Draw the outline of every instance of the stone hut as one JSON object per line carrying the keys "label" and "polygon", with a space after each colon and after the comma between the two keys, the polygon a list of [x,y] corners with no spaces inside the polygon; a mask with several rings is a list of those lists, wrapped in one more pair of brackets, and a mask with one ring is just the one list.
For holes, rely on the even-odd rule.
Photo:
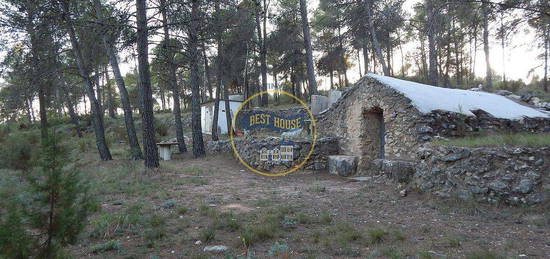
{"label": "stone hut", "polygon": [[550,132],[550,114],[524,105],[506,97],[490,93],[444,88],[426,85],[373,74],[369,74],[345,91],[340,99],[317,117],[318,135],[339,138],[340,154],[359,156],[359,172],[373,168],[373,162],[383,160],[416,161],[418,147],[440,137],[457,137],[477,134],[484,131],[499,132]]}

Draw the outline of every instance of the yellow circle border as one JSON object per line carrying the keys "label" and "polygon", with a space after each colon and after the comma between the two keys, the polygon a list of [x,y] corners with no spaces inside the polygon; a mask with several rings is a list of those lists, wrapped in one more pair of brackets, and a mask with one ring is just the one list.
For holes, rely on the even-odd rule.
{"label": "yellow circle border", "polygon": [[[242,164],[247,168],[253,172],[264,176],[273,177],[284,176],[294,172],[302,168],[310,158],[314,151],[317,139],[316,128],[316,123],[315,118],[310,110],[306,104],[302,100],[295,96],[283,90],[265,90],[267,91],[262,91],[255,94],[246,99],[239,107],[232,120],[231,129],[229,133],[231,145],[234,153]],[[261,95],[270,93],[276,93],[283,94],[292,98],[300,103],[300,105],[304,107],[308,114],[311,120],[312,126],[312,131],[313,139],[310,150],[304,160],[299,164],[288,170],[275,174],[268,173],[254,168],[247,163],[240,155],[236,148],[234,140],[234,129],[237,116],[244,106],[253,99]]]}

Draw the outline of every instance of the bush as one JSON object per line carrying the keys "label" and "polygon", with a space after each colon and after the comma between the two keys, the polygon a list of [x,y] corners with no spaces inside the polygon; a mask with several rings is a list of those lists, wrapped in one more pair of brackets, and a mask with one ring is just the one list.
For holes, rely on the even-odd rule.
{"label": "bush", "polygon": [[0,216],[0,257],[14,258],[24,258],[28,255],[36,255],[40,258],[54,258],[64,254],[63,247],[76,242],[78,235],[83,229],[87,216],[98,208],[97,204],[88,191],[88,184],[82,181],[78,171],[67,168],[67,151],[59,145],[56,137],[46,140],[42,149],[39,163],[40,169],[27,172],[24,176],[25,182],[17,187],[21,189],[15,191],[18,195],[13,195],[7,200],[3,199],[2,207],[6,208],[7,213]]}
{"label": "bush", "polygon": [[155,131],[157,135],[161,137],[165,137],[168,136],[170,127],[171,127],[171,121],[166,119],[165,120],[155,119]]}
{"label": "bush", "polygon": [[32,168],[32,163],[34,155],[34,147],[31,142],[31,138],[24,136],[32,134],[10,134],[5,140],[5,141],[0,147],[0,168],[6,168],[18,170],[26,170]]}
{"label": "bush", "polygon": [[102,253],[108,251],[119,250],[121,246],[120,242],[116,240],[110,240],[108,242],[92,246],[91,251],[93,253]]}

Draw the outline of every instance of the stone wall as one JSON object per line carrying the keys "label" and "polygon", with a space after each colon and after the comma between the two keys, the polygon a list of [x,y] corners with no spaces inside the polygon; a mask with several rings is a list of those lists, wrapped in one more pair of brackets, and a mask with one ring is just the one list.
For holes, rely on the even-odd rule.
{"label": "stone wall", "polygon": [[410,100],[394,90],[379,83],[373,79],[364,77],[353,87],[344,91],[339,101],[333,104],[331,108],[317,117],[318,135],[323,136],[339,137],[342,154],[355,155],[360,157],[359,166],[360,170],[369,168],[373,159],[378,159],[378,154],[372,152],[369,143],[378,143],[373,139],[380,138],[378,132],[370,133],[365,130],[370,123],[366,118],[368,112],[377,110],[382,112],[385,134],[384,157],[391,159],[413,159],[411,151],[416,149],[419,144],[416,128],[417,121],[421,119],[421,115],[414,106],[410,105]]}
{"label": "stone wall", "polygon": [[[260,161],[260,150],[263,148],[271,149],[280,145],[281,141],[288,142],[278,137],[254,138],[249,136],[245,138],[235,138],[235,146],[243,160],[253,167],[263,171],[271,170],[280,171],[285,169],[294,167],[298,163],[302,162],[309,152],[311,145],[311,140],[307,139],[291,139],[294,146],[294,162],[280,162],[276,163],[269,161]],[[306,163],[304,169],[319,170],[326,169],[327,160],[327,156],[337,154],[340,152],[337,138],[324,137],[317,140],[314,150],[310,158]],[[230,140],[222,140],[220,141],[211,141],[207,142],[206,149],[208,153],[233,153]]]}
{"label": "stone wall", "polygon": [[532,148],[516,148],[494,147],[470,148],[427,145],[418,149],[417,156],[418,162],[415,167],[412,183],[423,191],[430,191],[437,195],[445,197],[454,196],[464,199],[474,198],[480,200],[492,202],[503,201],[510,204],[536,204],[546,202],[550,197],[550,147]]}
{"label": "stone wall", "polygon": [[383,158],[390,160],[396,160],[415,161],[415,151],[422,145],[437,137],[460,137],[476,135],[482,133],[546,132],[550,132],[550,119],[528,118],[517,120],[498,119],[481,110],[472,111],[476,116],[468,116],[456,113],[437,110],[427,114],[420,113],[410,102],[410,100],[390,87],[388,87],[369,77],[364,77],[351,88],[344,90],[342,98],[329,109],[316,117],[319,136],[338,137],[342,154],[359,156],[359,170],[365,172],[374,166],[374,160],[380,158],[377,152],[373,152],[373,144],[378,142],[374,139],[380,136],[377,131],[372,129],[373,122],[369,113],[374,110],[382,111],[384,136]]}
{"label": "stone wall", "polygon": [[481,110],[473,111],[476,116],[468,116],[461,114],[444,111],[434,111],[428,114],[423,114],[417,122],[416,127],[418,135],[418,140],[425,141],[431,140],[434,136],[449,137],[461,137],[470,136],[482,133],[485,134],[499,134],[526,132],[539,133],[546,132],[550,132],[550,119],[536,118],[526,118],[519,120],[513,120],[494,118],[489,114]]}

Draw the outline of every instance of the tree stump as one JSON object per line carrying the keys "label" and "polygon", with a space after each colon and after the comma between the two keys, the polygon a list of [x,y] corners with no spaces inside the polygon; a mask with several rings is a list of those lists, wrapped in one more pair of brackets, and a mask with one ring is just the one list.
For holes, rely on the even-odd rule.
{"label": "tree stump", "polygon": [[328,163],[329,173],[345,177],[350,176],[355,174],[357,170],[358,161],[358,157],[354,156],[340,155],[336,155],[332,156],[328,156]]}

